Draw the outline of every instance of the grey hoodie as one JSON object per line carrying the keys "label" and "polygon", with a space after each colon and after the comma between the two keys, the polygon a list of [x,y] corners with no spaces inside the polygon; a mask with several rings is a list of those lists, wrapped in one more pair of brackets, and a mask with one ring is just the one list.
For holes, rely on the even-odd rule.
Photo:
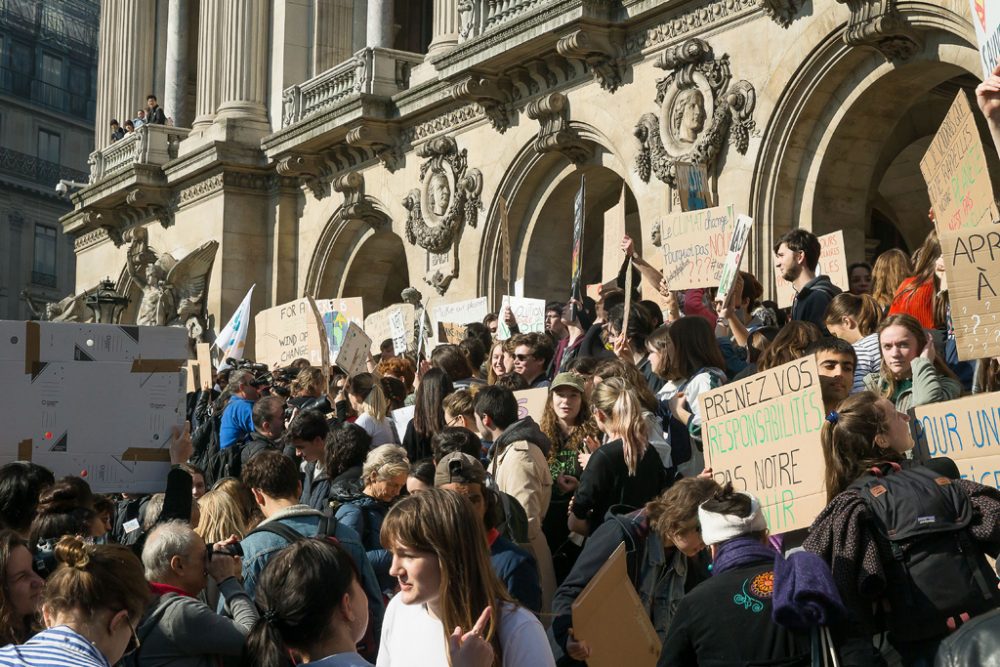
{"label": "grey hoodie", "polygon": [[547,458],[551,449],[551,443],[546,435],[542,433],[537,423],[529,416],[522,419],[510,425],[495,441],[492,454],[494,458],[510,444],[519,441],[527,441],[537,446]]}

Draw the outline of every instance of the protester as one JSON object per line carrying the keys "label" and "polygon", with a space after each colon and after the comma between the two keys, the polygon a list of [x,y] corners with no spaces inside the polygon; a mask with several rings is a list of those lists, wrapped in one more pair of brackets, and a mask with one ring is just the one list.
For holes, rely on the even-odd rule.
{"label": "protester", "polygon": [[392,444],[399,444],[399,439],[394,431],[393,424],[388,414],[388,404],[380,385],[371,373],[363,373],[350,377],[344,389],[353,410],[357,412],[358,416],[354,423],[364,429],[373,438],[373,445]]}
{"label": "protester", "polygon": [[[842,339],[830,337],[825,337],[808,346],[805,355],[815,355],[819,376],[822,397],[824,402],[824,414],[833,411],[851,393],[857,360],[856,352],[852,346]],[[809,406],[815,409],[820,406]]]}
{"label": "protester", "polygon": [[849,293],[855,295],[870,294],[872,290],[872,266],[866,262],[856,262],[848,265],[848,281]]}
{"label": "protester", "polygon": [[407,425],[402,443],[411,461],[425,458],[431,454],[430,441],[445,425],[443,406],[444,399],[454,391],[454,385],[446,370],[441,368],[431,368],[425,372],[421,379],[415,395],[413,417]]}
{"label": "protester", "polygon": [[520,334],[514,337],[514,371],[523,377],[529,388],[547,388],[549,384],[546,371],[554,353],[553,346],[549,338],[543,334],[534,333]]}
{"label": "protester", "polygon": [[876,259],[872,272],[872,295],[882,310],[883,314],[887,314],[894,297],[901,284],[912,272],[912,266],[909,256],[899,248],[892,248],[884,252]]}
{"label": "protester", "polygon": [[569,530],[584,535],[591,535],[605,519],[608,511],[613,505],[626,505],[637,509],[660,493],[665,484],[664,469],[655,449],[649,445],[648,428],[638,396],[621,378],[607,378],[597,385],[591,398],[592,408],[597,424],[609,440],[592,454],[584,471],[572,503],[568,522]]}
{"label": "protester", "polygon": [[285,432],[285,421],[284,417],[285,405],[284,399],[279,396],[265,396],[254,403],[251,415],[254,428],[248,439],[244,444],[241,454],[241,465],[245,465],[251,458],[262,451],[269,449],[277,451],[281,451],[278,441]]}
{"label": "protester", "polygon": [[326,418],[316,410],[307,410],[298,414],[292,421],[286,433],[285,440],[294,446],[296,455],[300,457],[304,464],[304,475],[302,489],[301,502],[318,510],[323,510],[330,494],[330,478],[324,463],[325,453],[330,432]]}
{"label": "protester", "polygon": [[200,500],[208,491],[205,474],[203,470],[197,466],[186,461],[178,466],[189,474],[192,480],[192,487],[191,492],[194,500]]}
{"label": "protester", "polygon": [[514,367],[513,344],[513,339],[508,339],[503,341],[499,340],[495,341],[491,346],[488,361],[488,365],[487,384],[491,385],[495,384],[497,378],[508,373],[513,372]]}
{"label": "protester", "polygon": [[91,536],[91,526],[96,514],[93,508],[93,496],[88,485],[80,478],[66,477],[44,491],[39,498],[35,516],[31,526],[28,541],[34,548],[49,552],[64,535],[75,535],[86,538]]}
{"label": "protester", "polygon": [[[242,655],[247,635],[258,617],[258,610],[237,580],[241,570],[240,559],[226,552],[236,541],[235,537],[217,543],[207,552],[204,540],[184,522],[172,521],[160,525],[150,533],[142,551],[142,562],[154,596],[135,631],[140,645],[131,659],[138,666],[164,664],[215,667],[223,656],[238,657]],[[197,598],[205,589],[209,576],[216,586],[232,619],[219,614]]]}
{"label": "protester", "polygon": [[436,489],[429,489],[400,501],[387,515],[382,530],[383,545],[393,553],[391,573],[399,579],[400,593],[389,602],[381,637],[381,647],[376,664],[381,667],[448,665],[447,651],[470,629],[478,629],[472,639],[480,635],[492,648],[495,659],[485,663],[513,667],[535,667],[554,666],[554,660],[541,624],[535,616],[515,603],[493,571],[489,559],[485,529],[468,500],[453,492]]}
{"label": "protester", "polygon": [[[364,485],[362,474],[366,458],[372,450],[372,439],[362,428],[354,424],[346,424],[340,428],[335,429],[327,436],[325,451],[324,474],[330,478],[329,490],[325,498],[331,503],[339,503],[363,493]],[[327,508],[325,502],[322,507],[314,507],[322,510]]]}
{"label": "protester", "polygon": [[40,497],[44,491],[56,482],[51,471],[34,463],[20,461],[16,461],[0,466],[0,527],[14,530],[23,538],[28,538],[32,522],[35,516]]}
{"label": "protester", "polygon": [[429,458],[412,464],[407,480],[407,492],[410,496],[434,487],[435,462]]}
{"label": "protester", "polygon": [[365,459],[361,477],[364,486],[362,492],[352,497],[340,496],[335,515],[336,519],[355,530],[360,537],[382,591],[391,592],[394,588],[394,582],[389,574],[391,555],[382,546],[380,539],[381,526],[391,504],[405,487],[410,465],[403,448],[395,445],[382,445],[372,450]]}
{"label": "protester", "polygon": [[496,514],[495,507],[499,500],[497,493],[486,486],[487,473],[481,462],[474,457],[462,452],[453,452],[443,456],[436,467],[433,486],[449,491],[453,491],[468,499],[475,512],[483,520],[490,552],[490,559],[495,573],[515,600],[526,608],[537,613],[541,611],[542,595],[537,565],[533,557],[501,534],[492,521]]}
{"label": "protester", "polygon": [[932,230],[914,256],[914,268],[912,274],[903,281],[897,290],[890,307],[889,314],[906,314],[914,317],[924,329],[935,329],[935,299],[941,287],[941,277],[944,272],[944,265],[941,253],[941,249],[936,230]]}
{"label": "protester", "polygon": [[716,301],[719,317],[715,331],[720,349],[726,362],[725,369],[729,375],[735,376],[746,368],[749,362],[748,347],[751,335],[767,326],[774,324],[774,317],[772,312],[762,306],[763,286],[752,274],[740,271],[731,288],[732,297],[726,304]]}
{"label": "protester", "polygon": [[475,402],[473,395],[469,390],[462,389],[453,392],[444,397],[442,404],[445,427],[461,427],[473,432],[477,430],[474,406]]}
{"label": "protester", "polygon": [[977,363],[972,390],[972,394],[986,393],[1000,390],[1000,357],[994,357],[992,358],[980,359]]}
{"label": "protester", "polygon": [[381,361],[376,367],[376,373],[384,377],[392,377],[401,381],[405,388],[408,396],[412,395],[414,391],[414,383],[416,371],[412,362],[405,357],[396,357],[394,358]]}
{"label": "protester", "polygon": [[[444,344],[436,346],[430,357],[431,365],[444,371],[454,388],[466,388],[484,383],[475,376],[475,366],[470,361],[459,345]],[[423,376],[420,383],[423,384]]]}
{"label": "protester", "polygon": [[849,343],[854,347],[857,359],[852,391],[864,391],[864,378],[871,373],[877,373],[881,367],[881,358],[877,330],[882,318],[882,311],[875,299],[867,294],[858,295],[843,293],[833,298],[825,316],[825,325],[832,335]]}
{"label": "protester", "polygon": [[219,447],[223,450],[235,444],[240,444],[255,431],[252,419],[253,404],[261,397],[253,374],[246,370],[237,370],[231,373],[227,390],[230,396],[229,401],[222,414],[219,435]]}
{"label": "protester", "polygon": [[826,275],[817,275],[817,269],[821,248],[818,238],[811,232],[801,229],[793,229],[779,237],[774,246],[776,272],[783,280],[790,282],[795,294],[792,306],[792,320],[811,322],[822,329],[824,313],[831,299],[842,291],[832,283]]}
{"label": "protester", "polygon": [[69,665],[76,667],[105,667],[118,663],[122,657],[138,648],[135,629],[150,596],[141,563],[127,547],[119,545],[92,545],[77,536],[66,536],[54,547],[54,559],[59,564],[45,584],[42,605],[42,615],[47,629],[37,634],[25,643],[0,649],[0,665],[23,667],[45,667]]}
{"label": "protester", "polygon": [[[803,547],[821,556],[830,566],[840,593],[851,614],[851,635],[842,643],[842,655],[871,659],[873,634],[887,628],[889,640],[907,664],[930,665],[939,641],[963,621],[1000,605],[994,573],[983,555],[1000,552],[1000,491],[958,477],[953,462],[933,459],[925,465],[913,464],[904,458],[913,445],[907,416],[888,400],[868,391],[848,397],[838,410],[827,415],[820,434],[826,468],[825,486],[829,504],[820,512]],[[897,555],[902,544],[907,544],[907,557],[902,561]]]}
{"label": "protester", "polygon": [[33,558],[26,541],[13,530],[3,528],[0,532],[0,576],[3,580],[3,586],[0,586],[0,646],[25,643],[38,629],[37,622],[41,608],[44,580],[33,570]]}
{"label": "protester", "polygon": [[298,503],[301,487],[297,471],[291,460],[275,452],[264,452],[249,462],[243,473],[244,482],[251,490],[266,519],[240,542],[243,553],[242,572],[243,586],[253,599],[261,572],[272,557],[293,542],[310,537],[333,537],[349,552],[361,576],[361,581],[369,600],[369,607],[374,623],[371,630],[376,633],[381,626],[383,610],[381,591],[358,534],[348,526],[336,521],[309,506]]}
{"label": "protester", "polygon": [[962,391],[961,385],[952,372],[936,352],[933,341],[916,319],[908,315],[889,315],[879,326],[878,331],[882,360],[879,372],[869,374],[864,380],[865,388],[889,399],[901,412],[923,405],[951,400],[960,396]]}
{"label": "protester", "polygon": [[563,310],[561,317],[561,322],[567,333],[558,340],[554,353],[552,365],[552,376],[566,371],[570,363],[579,357],[580,351],[587,331],[591,329],[596,318],[596,305],[592,298],[585,296],[582,300],[567,303]]}
{"label": "protester", "polygon": [[977,102],[990,130],[997,152],[1000,153],[1000,57],[996,65],[990,74],[976,89]]}

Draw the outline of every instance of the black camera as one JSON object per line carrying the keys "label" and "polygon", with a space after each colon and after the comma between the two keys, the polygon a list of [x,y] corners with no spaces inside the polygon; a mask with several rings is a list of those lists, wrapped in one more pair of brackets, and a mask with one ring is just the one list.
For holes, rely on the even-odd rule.
{"label": "black camera", "polygon": [[244,553],[241,543],[236,542],[215,550],[214,545],[210,544],[206,545],[207,559],[211,559],[212,555],[222,555],[239,557],[243,557]]}

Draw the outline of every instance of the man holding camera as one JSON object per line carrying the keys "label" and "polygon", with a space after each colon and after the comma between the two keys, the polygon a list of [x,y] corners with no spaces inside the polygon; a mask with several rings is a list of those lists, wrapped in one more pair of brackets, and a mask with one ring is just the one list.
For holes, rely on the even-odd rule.
{"label": "man holding camera", "polygon": [[241,461],[243,466],[257,454],[269,450],[281,451],[282,449],[278,442],[285,432],[285,400],[279,396],[272,395],[261,398],[253,405],[252,414],[252,421],[255,429],[241,451]]}
{"label": "man holding camera", "polygon": [[[142,562],[154,596],[136,630],[140,645],[138,650],[127,659],[126,664],[173,664],[210,667],[219,664],[222,656],[240,657],[248,634],[258,617],[258,610],[237,579],[241,571],[240,546],[235,537],[207,548],[205,542],[184,521],[171,521],[160,525],[151,532],[142,550]],[[198,598],[208,583],[208,576],[213,579],[233,619],[217,613]]]}
{"label": "man holding camera", "polygon": [[232,445],[241,443],[254,432],[254,427],[252,415],[254,403],[261,397],[253,373],[247,370],[240,369],[232,372],[227,387],[231,396],[222,416],[220,426],[220,449],[224,450]]}

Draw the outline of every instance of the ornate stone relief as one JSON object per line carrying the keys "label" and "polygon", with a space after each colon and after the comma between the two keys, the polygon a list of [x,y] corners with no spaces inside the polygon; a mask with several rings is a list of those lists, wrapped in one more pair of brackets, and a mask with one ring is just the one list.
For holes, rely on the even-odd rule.
{"label": "ornate stone relief", "polygon": [[326,178],[330,173],[322,156],[314,155],[302,155],[294,154],[280,159],[276,165],[276,171],[281,176],[297,178],[299,184],[309,189],[316,199],[322,199],[329,194],[328,182]]}
{"label": "ornate stone relief", "polygon": [[423,248],[434,255],[452,254],[451,270],[446,274],[439,270],[430,271],[424,280],[443,295],[452,280],[458,276],[458,247],[465,224],[475,228],[477,224],[478,211],[482,209],[481,195],[483,185],[481,171],[467,168],[467,149],[458,150],[455,140],[449,137],[437,137],[416,148],[417,155],[427,160],[420,166],[420,188],[412,190],[403,200],[403,205],[408,211],[405,232],[407,241]]}
{"label": "ornate stone relief", "polygon": [[474,74],[460,80],[452,86],[449,92],[451,97],[456,100],[473,102],[477,104],[495,129],[502,134],[507,130],[510,124],[509,113],[509,104],[512,100],[511,81],[505,77],[497,77]]}
{"label": "ornate stone relief", "polygon": [[534,143],[534,149],[540,153],[556,151],[562,154],[573,163],[578,164],[588,161],[593,154],[593,145],[581,139],[577,132],[569,127],[569,109],[566,97],[560,93],[552,93],[527,104],[526,111],[528,117],[540,123],[539,133]]}
{"label": "ornate stone relief", "polygon": [[344,202],[340,211],[341,220],[354,219],[361,220],[377,231],[388,228],[391,223],[390,219],[381,211],[375,208],[365,194],[365,181],[362,173],[352,171],[340,175],[333,180],[333,190],[344,195]]}
{"label": "ornate stone relief", "polygon": [[761,0],[761,4],[766,14],[782,27],[788,28],[800,10],[805,0]]}
{"label": "ornate stone relief", "polygon": [[897,0],[837,0],[850,8],[851,16],[844,37],[845,42],[852,46],[869,46],[878,50],[888,59],[906,60],[922,47],[922,40],[916,31],[901,14],[897,7]]}
{"label": "ornate stone relief", "polygon": [[623,34],[618,30],[588,26],[577,30],[561,38],[557,44],[557,52],[564,57],[581,60],[586,63],[596,81],[603,90],[613,93],[623,84],[625,67]]}
{"label": "ornate stone relief", "polygon": [[346,141],[349,146],[367,149],[377,158],[388,171],[393,172],[402,165],[404,158],[404,152],[401,145],[401,138],[397,129],[387,123],[367,122],[348,131]]}
{"label": "ornate stone relief", "polygon": [[663,182],[676,188],[676,163],[682,161],[705,165],[710,175],[714,172],[717,156],[729,136],[739,153],[745,154],[748,148],[749,136],[754,127],[752,116],[756,102],[755,90],[751,84],[743,80],[730,84],[732,78],[728,54],[716,59],[710,46],[703,40],[695,38],[662,52],[655,65],[671,73],[658,81],[655,101],[660,114],[646,113],[640,119],[633,132],[641,144],[636,167],[641,180],[648,182],[651,173]]}

